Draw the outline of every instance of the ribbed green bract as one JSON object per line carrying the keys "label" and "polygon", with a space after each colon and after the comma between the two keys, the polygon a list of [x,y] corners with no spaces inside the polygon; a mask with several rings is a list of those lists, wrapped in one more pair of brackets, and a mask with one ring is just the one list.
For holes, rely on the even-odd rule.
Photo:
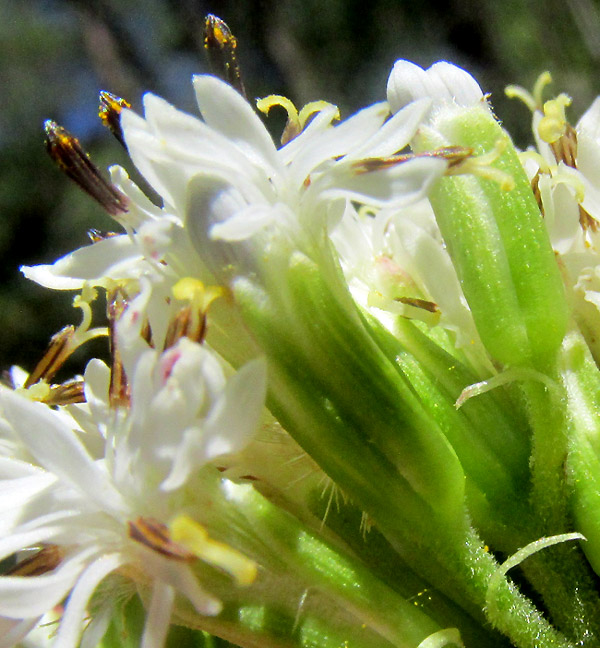
{"label": "ribbed green bract", "polygon": [[505,149],[491,165],[513,177],[514,187],[509,190],[503,189],[498,181],[474,175],[458,175],[444,178],[437,182],[430,195],[436,218],[455,267],[484,345],[495,361],[507,366],[542,366],[554,356],[565,334],[568,314],[563,284],[543,219],[516,151],[509,137],[484,106],[477,106],[467,109],[450,108],[441,111],[434,120],[431,130],[426,129],[416,142],[417,149],[451,145],[471,147],[477,155],[491,152],[500,140],[505,144]]}

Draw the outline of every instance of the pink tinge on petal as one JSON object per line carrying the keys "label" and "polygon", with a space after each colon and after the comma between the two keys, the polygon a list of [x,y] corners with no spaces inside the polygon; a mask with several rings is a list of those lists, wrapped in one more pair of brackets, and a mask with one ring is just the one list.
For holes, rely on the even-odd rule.
{"label": "pink tinge on petal", "polygon": [[165,384],[172,373],[175,365],[181,357],[182,353],[180,349],[176,347],[162,354],[159,364],[160,380],[162,385]]}

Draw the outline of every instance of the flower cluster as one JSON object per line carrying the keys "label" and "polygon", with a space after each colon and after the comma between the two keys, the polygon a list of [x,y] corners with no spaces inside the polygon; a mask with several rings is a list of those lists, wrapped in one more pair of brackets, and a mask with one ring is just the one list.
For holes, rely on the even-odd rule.
{"label": "flower cluster", "polygon": [[[112,167],[108,182],[72,136],[54,122],[46,122],[47,148],[54,161],[112,215],[120,232],[92,233],[92,242],[51,264],[22,268],[26,277],[52,289],[75,290],[84,322],[59,332],[31,374],[14,366],[0,390],[0,454],[1,506],[0,644],[161,648],[165,645],[432,648],[448,645],[529,648],[600,646],[600,386],[598,226],[600,211],[598,100],[573,128],[566,119],[566,94],[542,103],[545,75],[531,94],[516,86],[508,90],[531,108],[536,149],[518,151],[495,117],[487,98],[470,74],[444,61],[426,69],[398,60],[389,77],[386,99],[342,121],[336,106],[318,100],[300,109],[276,94],[258,101],[258,111],[283,108],[289,117],[278,148],[243,90],[231,32],[218,18],[208,17],[206,43],[226,59],[223,77],[202,75],[193,79],[201,119],[181,112],[156,96],[145,95],[143,118],[112,94],[102,93],[101,114],[161,202],[146,196],[121,167]],[[61,383],[52,382],[67,357],[91,338],[106,336],[108,357],[90,360],[83,375]],[[93,327],[90,304],[101,290],[107,300],[107,321]]]}

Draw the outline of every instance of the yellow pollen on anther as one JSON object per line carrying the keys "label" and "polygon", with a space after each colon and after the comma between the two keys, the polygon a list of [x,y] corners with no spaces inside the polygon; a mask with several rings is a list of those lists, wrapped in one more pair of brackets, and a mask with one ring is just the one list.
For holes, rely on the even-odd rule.
{"label": "yellow pollen on anther", "polygon": [[255,581],[257,574],[257,566],[255,562],[227,544],[210,538],[206,529],[187,515],[178,515],[169,526],[169,530],[172,540],[185,548],[202,560],[229,573],[237,582],[241,586],[247,586]]}

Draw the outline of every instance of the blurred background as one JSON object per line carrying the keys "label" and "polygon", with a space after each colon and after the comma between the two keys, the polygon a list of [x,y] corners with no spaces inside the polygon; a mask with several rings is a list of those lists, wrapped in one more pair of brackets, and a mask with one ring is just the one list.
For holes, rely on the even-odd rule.
{"label": "blurred background", "polygon": [[298,105],[318,98],[337,103],[344,117],[370,103],[385,98],[386,80],[394,60],[406,57],[425,67],[443,58],[468,69],[491,95],[495,111],[522,147],[528,144],[529,115],[521,103],[506,100],[502,91],[509,82],[531,87],[541,70],[551,70],[554,80],[552,92],[566,91],[575,99],[570,114],[574,122],[600,90],[600,0],[503,0],[451,0],[447,2],[400,0],[221,0],[0,0],[0,258],[0,370],[17,363],[30,370],[46,347],[49,337],[66,324],[79,322],[79,313],[70,308],[72,294],[49,292],[24,279],[17,268],[24,264],[48,263],[88,241],[86,232],[92,227],[105,231],[115,227],[104,211],[63,176],[44,152],[42,120],[52,118],[76,135],[101,169],[115,162],[131,167],[116,140],[102,127],[97,116],[98,91],[104,89],[124,97],[138,109],[143,91],[154,91],[182,109],[195,113],[190,77],[194,73],[209,71],[202,47],[202,25],[207,12],[225,19],[238,39],[238,56],[249,98],[275,93],[286,95]]}

